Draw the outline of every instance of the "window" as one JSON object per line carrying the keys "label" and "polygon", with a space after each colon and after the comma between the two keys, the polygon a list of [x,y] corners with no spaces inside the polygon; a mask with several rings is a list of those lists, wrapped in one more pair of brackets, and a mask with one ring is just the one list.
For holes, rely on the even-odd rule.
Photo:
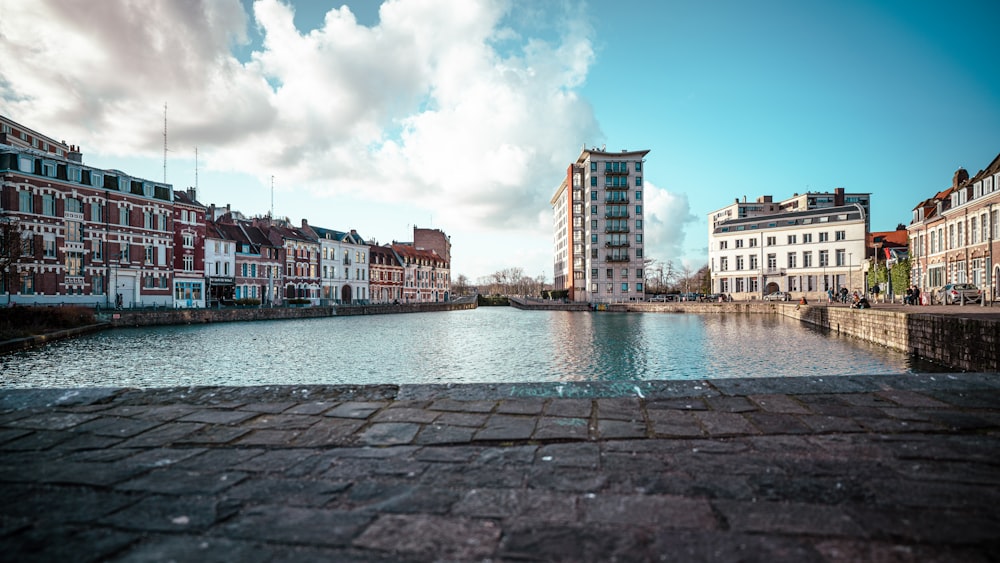
{"label": "window", "polygon": [[104,295],[105,291],[104,276],[101,274],[95,274],[92,277],[91,285],[92,283],[92,293],[95,295]]}
{"label": "window", "polygon": [[53,195],[46,194],[42,196],[43,206],[43,214],[49,216],[56,216],[55,203],[55,199]]}
{"label": "window", "polygon": [[591,191],[591,195],[590,199],[593,201],[596,201],[597,199],[597,191]]}
{"label": "window", "polygon": [[613,278],[613,269],[609,268],[607,269],[606,270],[606,276],[609,280]]}
{"label": "window", "polygon": [[638,230],[642,230],[642,221],[641,219],[637,219],[635,222],[635,228]]}
{"label": "window", "polygon": [[804,233],[803,236],[803,243],[806,244],[812,243],[812,234],[810,233]]}
{"label": "window", "polygon": [[91,242],[92,248],[92,254],[93,260],[99,261],[103,259],[103,245],[102,241],[98,240],[94,240]]}
{"label": "window", "polygon": [[842,230],[840,230],[835,232],[835,240],[838,241],[846,240],[846,231]]}
{"label": "window", "polygon": [[726,249],[727,247],[728,241],[722,240],[724,241],[719,241],[719,249],[722,250]]}
{"label": "window", "polygon": [[643,242],[642,238],[642,234],[637,234],[636,233],[635,238],[637,244],[641,244]]}
{"label": "window", "polygon": [[826,242],[829,240],[828,237],[829,232],[820,232],[819,235],[819,242]]}
{"label": "window", "polygon": [[642,185],[642,177],[640,176],[636,176],[635,179],[635,184],[637,187],[641,187]]}
{"label": "window", "polygon": [[34,294],[34,277],[32,273],[25,272],[21,274],[20,283],[20,293],[23,295],[29,295]]}
{"label": "window", "polygon": [[183,270],[189,272],[194,271],[194,257],[191,255],[184,255],[183,258]]}
{"label": "window", "polygon": [[83,223],[78,221],[67,221],[66,226],[66,233],[65,237],[67,242],[83,242]]}
{"label": "window", "polygon": [[597,185],[597,177],[595,176],[591,176],[590,180],[591,180],[590,184],[592,187],[596,187]]}
{"label": "window", "polygon": [[757,246],[757,239],[752,239],[749,239],[749,247],[751,247],[752,248]]}
{"label": "window", "polygon": [[23,213],[34,213],[33,204],[33,199],[31,191],[19,191],[19,211]]}
{"label": "window", "polygon": [[803,267],[808,268],[812,267],[812,252],[803,252]]}
{"label": "window", "polygon": [[777,268],[777,263],[776,254],[767,254],[767,266],[768,270],[773,270]]}
{"label": "window", "polygon": [[592,161],[591,163],[591,167],[590,168],[592,172],[596,172],[597,170],[597,165],[596,161]]}
{"label": "window", "polygon": [[737,239],[735,242],[735,247],[739,249],[739,248],[743,248],[743,239]]}
{"label": "window", "polygon": [[728,269],[728,257],[724,256],[720,258],[720,271],[727,271]]}
{"label": "window", "polygon": [[145,262],[148,264],[152,264],[154,260],[154,248],[151,244],[145,247]]}
{"label": "window", "polygon": [[642,192],[641,190],[637,190],[635,193],[635,199],[637,200],[641,200],[642,198]]}
{"label": "window", "polygon": [[627,283],[622,283],[621,286],[621,290],[623,293],[627,293],[629,290],[629,284]]}
{"label": "window", "polygon": [[129,212],[127,208],[123,206],[118,207],[119,213],[119,224],[125,226],[129,226]]}
{"label": "window", "polygon": [[92,203],[90,206],[90,220],[93,222],[103,222],[103,209],[101,203]]}
{"label": "window", "polygon": [[82,204],[80,200],[73,198],[67,198],[65,201],[65,213],[75,213],[82,214]]}
{"label": "window", "polygon": [[844,266],[848,264],[845,259],[846,253],[844,249],[836,249],[835,253],[836,253],[835,259],[836,261],[836,266]]}
{"label": "window", "polygon": [[128,243],[120,243],[119,254],[120,260],[126,262],[130,261],[130,254],[129,249],[130,247]]}
{"label": "window", "polygon": [[744,256],[740,255],[736,257],[736,270],[743,270],[744,266]]}
{"label": "window", "polygon": [[194,247],[194,237],[192,233],[182,233],[182,243],[184,247]]}
{"label": "window", "polygon": [[776,245],[776,237],[772,236],[770,236],[766,238],[766,245],[768,246],[772,246]]}
{"label": "window", "polygon": [[750,255],[749,258],[749,269],[754,270],[758,269],[758,257],[755,255]]}
{"label": "window", "polygon": [[54,238],[52,239],[47,239],[43,240],[43,256],[46,258],[56,258],[56,242]]}
{"label": "window", "polygon": [[84,276],[83,261],[83,254],[79,252],[67,252],[65,260],[66,270],[66,276]]}
{"label": "window", "polygon": [[599,270],[596,268],[592,268],[591,271],[591,278],[596,279],[597,279],[599,274]]}
{"label": "window", "polygon": [[819,267],[829,267],[829,259],[828,257],[829,251],[825,250],[821,250],[819,253]]}
{"label": "window", "polygon": [[637,172],[641,172],[642,170],[642,165],[641,161],[637,161],[635,164],[635,171]]}
{"label": "window", "polygon": [[797,253],[792,252],[788,254],[787,258],[788,268],[797,268]]}
{"label": "window", "polygon": [[797,235],[788,235],[787,240],[787,244],[792,245],[796,244],[797,239]]}
{"label": "window", "polygon": [[636,205],[635,208],[635,212],[637,216],[642,214],[642,206],[640,205]]}

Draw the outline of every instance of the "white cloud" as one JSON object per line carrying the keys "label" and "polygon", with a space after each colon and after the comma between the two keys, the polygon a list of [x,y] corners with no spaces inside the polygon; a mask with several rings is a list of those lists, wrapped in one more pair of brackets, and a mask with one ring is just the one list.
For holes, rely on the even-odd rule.
{"label": "white cloud", "polygon": [[670,192],[646,181],[643,192],[644,206],[645,257],[663,262],[672,261],[678,266],[683,262],[686,251],[684,247],[685,237],[685,228],[687,224],[697,222],[699,218],[691,213],[687,194]]}
{"label": "white cloud", "polygon": [[[240,170],[264,180],[275,174],[285,187],[326,196],[349,193],[376,202],[401,202],[433,212],[437,224],[450,231],[517,232],[539,236],[544,252],[550,253],[549,199],[579,145],[601,139],[592,107],[577,94],[594,59],[589,28],[580,12],[563,3],[521,8],[550,13],[531,16],[531,30],[504,0],[386,0],[376,27],[359,25],[347,7],[331,10],[317,27],[305,34],[294,26],[294,7],[277,0],[257,0],[248,15],[237,0],[147,1],[105,0],[82,5],[71,0],[0,1],[0,112],[33,128],[82,146],[85,154],[158,157],[162,151],[163,105],[168,104],[170,149],[184,155],[198,146],[201,164],[215,170]],[[243,64],[233,54],[235,46],[246,44],[248,25],[256,25],[264,40]],[[552,22],[542,39],[540,23]]]}

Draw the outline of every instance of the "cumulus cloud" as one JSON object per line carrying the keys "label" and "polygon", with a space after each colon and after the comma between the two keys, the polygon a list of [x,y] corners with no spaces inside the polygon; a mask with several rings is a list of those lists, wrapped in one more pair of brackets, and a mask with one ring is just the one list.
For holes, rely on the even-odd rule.
{"label": "cumulus cloud", "polygon": [[644,206],[645,256],[662,262],[674,261],[675,265],[680,266],[680,261],[687,253],[684,248],[685,236],[685,228],[688,223],[695,223],[700,219],[692,214],[687,195],[682,193],[674,193],[659,187],[647,181],[644,188]]}
{"label": "cumulus cloud", "polygon": [[[0,111],[29,126],[103,154],[156,156],[162,149],[163,104],[168,103],[170,147],[199,147],[203,165],[217,169],[237,169],[264,178],[276,173],[285,185],[325,195],[360,194],[374,201],[405,201],[435,212],[440,222],[451,226],[548,232],[547,203],[576,147],[601,136],[591,106],[577,94],[594,59],[589,26],[565,5],[546,5],[552,25],[546,37],[528,35],[506,1],[388,0],[381,5],[377,26],[360,25],[347,7],[330,10],[317,28],[303,33],[294,24],[294,7],[279,0],[257,0],[248,14],[237,0],[195,0],[105,1],[82,4],[72,0],[0,1]],[[250,25],[256,26],[263,40],[242,62],[234,54],[234,47],[246,44]]]}

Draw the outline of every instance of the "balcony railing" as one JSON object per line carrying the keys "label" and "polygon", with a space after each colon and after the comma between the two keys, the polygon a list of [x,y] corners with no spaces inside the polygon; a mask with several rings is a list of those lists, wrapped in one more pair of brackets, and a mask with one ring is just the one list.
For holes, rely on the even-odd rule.
{"label": "balcony railing", "polygon": [[629,233],[630,231],[629,227],[623,226],[619,227],[605,227],[605,233]]}
{"label": "balcony railing", "polygon": [[606,261],[611,262],[628,262],[630,259],[628,255],[606,255]]}
{"label": "balcony railing", "polygon": [[786,275],[786,268],[768,267],[763,270],[766,275]]}
{"label": "balcony railing", "polygon": [[630,215],[628,212],[620,213],[606,213],[605,216],[606,219],[626,219],[630,217]]}
{"label": "balcony railing", "polygon": [[614,186],[605,184],[604,188],[607,191],[628,191],[631,187],[627,185],[622,185]]}
{"label": "balcony railing", "polygon": [[630,247],[630,243],[626,241],[614,242],[609,241],[605,243],[605,247],[616,247],[625,248]]}
{"label": "balcony railing", "polygon": [[627,166],[625,170],[618,170],[604,169],[604,174],[607,176],[627,176],[631,173]]}

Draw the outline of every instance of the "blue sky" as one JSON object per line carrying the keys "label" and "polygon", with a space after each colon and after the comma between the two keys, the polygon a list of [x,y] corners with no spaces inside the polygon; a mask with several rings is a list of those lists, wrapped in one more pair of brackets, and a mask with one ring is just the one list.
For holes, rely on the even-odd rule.
{"label": "blue sky", "polygon": [[947,185],[959,165],[974,174],[1000,153],[1000,36],[987,26],[1000,19],[1000,2],[715,1],[582,3],[574,2],[415,0],[336,2],[268,0],[101,1],[83,10],[67,2],[0,0],[0,114],[83,148],[86,162],[157,180],[163,177],[163,103],[168,103],[167,181],[179,189],[195,184],[194,147],[199,153],[197,184],[201,202],[232,206],[249,215],[268,213],[273,196],[275,214],[333,229],[353,229],[377,241],[409,240],[412,226],[441,228],[453,237],[453,272],[473,279],[510,266],[551,280],[552,238],[549,198],[583,145],[650,150],[646,167],[646,256],[698,268],[707,261],[706,214],[736,199],[834,189],[872,193],[872,229],[886,230],[909,221],[912,206]]}

